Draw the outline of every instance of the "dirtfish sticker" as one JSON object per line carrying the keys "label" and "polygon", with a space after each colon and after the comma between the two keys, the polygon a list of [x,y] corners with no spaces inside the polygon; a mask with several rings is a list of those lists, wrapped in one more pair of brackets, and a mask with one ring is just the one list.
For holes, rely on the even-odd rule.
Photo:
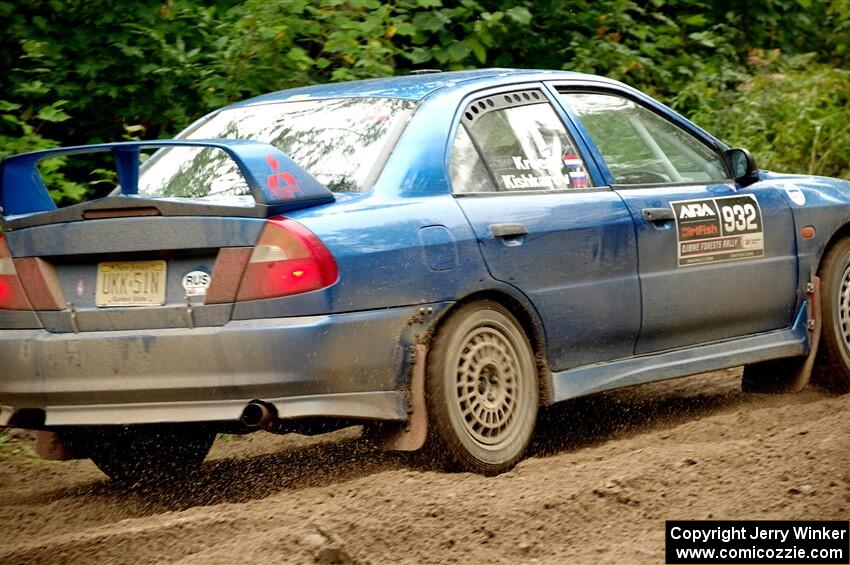
{"label": "dirtfish sticker", "polygon": [[210,285],[211,279],[211,275],[205,271],[196,270],[188,273],[182,278],[181,283],[185,291],[186,297],[197,296],[205,296]]}
{"label": "dirtfish sticker", "polygon": [[682,267],[717,262],[760,257],[764,255],[764,240],[762,214],[756,197],[752,195],[670,202],[676,219],[678,254],[678,265]]}

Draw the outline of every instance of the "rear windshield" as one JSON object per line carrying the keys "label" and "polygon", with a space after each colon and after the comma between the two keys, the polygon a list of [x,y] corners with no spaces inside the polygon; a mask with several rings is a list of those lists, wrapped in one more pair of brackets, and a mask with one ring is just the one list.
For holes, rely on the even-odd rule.
{"label": "rear windshield", "polygon": [[[331,190],[337,192],[361,192],[369,189],[383,164],[388,153],[415,108],[412,101],[381,98],[349,98],[284,102],[223,110],[180,137],[184,139],[242,139],[266,142],[277,147]],[[159,151],[140,170],[139,195],[162,198],[190,198],[226,204],[253,204],[248,187],[235,164],[223,150],[212,148],[179,147]]]}

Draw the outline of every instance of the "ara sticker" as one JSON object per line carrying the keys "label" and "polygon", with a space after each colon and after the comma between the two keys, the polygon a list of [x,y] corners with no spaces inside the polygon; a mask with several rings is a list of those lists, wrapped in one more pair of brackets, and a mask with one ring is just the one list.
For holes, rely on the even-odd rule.
{"label": "ara sticker", "polygon": [[755,196],[751,195],[671,202],[676,221],[678,254],[678,266],[683,267],[716,262],[760,257],[764,255],[764,238],[762,216],[759,204]]}
{"label": "ara sticker", "polygon": [[183,276],[181,283],[185,291],[186,296],[205,296],[210,285],[211,279],[211,275],[205,271],[195,270],[197,271],[192,271]]}
{"label": "ara sticker", "polygon": [[796,187],[785,187],[785,191],[790,200],[794,203],[800,206],[805,205],[806,201],[805,195],[800,188]]}

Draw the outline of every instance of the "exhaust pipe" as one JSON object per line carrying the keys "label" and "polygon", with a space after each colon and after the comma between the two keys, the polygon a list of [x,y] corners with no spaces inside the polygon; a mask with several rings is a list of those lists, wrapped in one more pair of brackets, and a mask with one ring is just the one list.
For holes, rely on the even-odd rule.
{"label": "exhaust pipe", "polygon": [[239,420],[247,427],[253,429],[267,426],[272,421],[272,414],[268,407],[263,403],[257,401],[253,401],[246,406]]}

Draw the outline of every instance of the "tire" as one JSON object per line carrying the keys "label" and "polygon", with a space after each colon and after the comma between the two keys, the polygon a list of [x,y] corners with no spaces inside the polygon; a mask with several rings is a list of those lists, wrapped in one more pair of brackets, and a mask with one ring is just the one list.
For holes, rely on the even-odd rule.
{"label": "tire", "polygon": [[823,258],[820,269],[823,325],[821,341],[812,376],[812,383],[832,393],[843,394],[850,392],[850,238],[844,238],[830,247]]}
{"label": "tire", "polygon": [[539,403],[538,382],[534,353],[526,335],[517,321],[505,307],[493,301],[480,301],[463,306],[450,316],[439,329],[428,356],[425,387],[429,424],[426,453],[451,469],[494,475],[512,468],[522,456],[534,431]]}
{"label": "tire", "polygon": [[87,454],[99,469],[112,479],[128,486],[153,484],[167,480],[181,480],[198,470],[209,451],[215,438],[215,432],[205,427],[197,426],[144,426],[114,427],[88,431],[84,434],[75,434],[73,442]]}

